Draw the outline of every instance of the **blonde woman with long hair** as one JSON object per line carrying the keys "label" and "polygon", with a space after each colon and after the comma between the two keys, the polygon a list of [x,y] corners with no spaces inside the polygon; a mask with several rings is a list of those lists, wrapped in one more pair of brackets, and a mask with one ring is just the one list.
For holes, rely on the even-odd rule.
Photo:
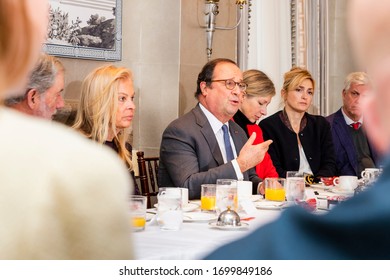
{"label": "blonde woman with long hair", "polygon": [[[79,131],[87,137],[101,144],[105,144],[115,150],[126,165],[134,179],[133,167],[131,159],[131,153],[132,147],[127,141],[128,134],[126,130],[130,128],[134,115],[135,110],[134,97],[134,90],[131,71],[124,67],[118,67],[111,65],[99,67],[93,71],[83,80],[79,104],[75,121],[73,128]],[[136,188],[135,193],[140,192]]]}

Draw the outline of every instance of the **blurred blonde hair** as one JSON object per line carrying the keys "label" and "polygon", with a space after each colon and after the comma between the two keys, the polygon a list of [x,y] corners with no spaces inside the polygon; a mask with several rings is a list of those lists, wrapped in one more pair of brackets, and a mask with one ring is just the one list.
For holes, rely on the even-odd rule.
{"label": "blurred blonde hair", "polygon": [[116,134],[116,115],[118,107],[118,93],[120,80],[132,79],[132,75],[129,69],[122,67],[116,67],[112,65],[108,65],[97,68],[87,75],[82,84],[81,94],[76,117],[73,127],[85,135],[85,136],[102,144],[106,141],[110,131],[114,132],[114,142],[118,148],[118,154],[126,163],[130,170],[132,169],[131,156],[129,152],[126,148],[127,133],[123,130]]}
{"label": "blurred blonde hair", "polygon": [[275,96],[275,88],[273,83],[270,79],[266,74],[259,70],[253,69],[249,70],[248,70],[243,73],[243,79],[244,81],[247,85],[246,94],[250,96],[260,96],[264,97],[271,96]]}
{"label": "blurred blonde hair", "polygon": [[284,74],[284,82],[282,88],[285,92],[287,92],[296,88],[306,79],[308,79],[312,82],[313,86],[313,92],[315,89],[315,82],[310,72],[307,70],[303,68],[299,67],[294,67],[289,71]]}
{"label": "blurred blonde hair", "polygon": [[4,97],[5,90],[15,86],[28,71],[37,57],[37,50],[36,46],[32,47],[31,43],[35,41],[36,37],[33,30],[35,26],[32,19],[32,14],[28,12],[27,3],[28,0],[1,0],[0,3],[0,84],[0,99],[1,101]]}

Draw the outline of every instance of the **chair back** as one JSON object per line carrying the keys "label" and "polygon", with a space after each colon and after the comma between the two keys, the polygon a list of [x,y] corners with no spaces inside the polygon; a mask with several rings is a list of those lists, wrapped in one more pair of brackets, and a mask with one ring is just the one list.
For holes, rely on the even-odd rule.
{"label": "chair back", "polygon": [[147,197],[147,208],[152,208],[151,201],[151,197],[157,197],[158,191],[157,176],[159,161],[159,157],[144,157],[144,151],[137,151],[137,159],[139,170],[139,178],[141,194]]}

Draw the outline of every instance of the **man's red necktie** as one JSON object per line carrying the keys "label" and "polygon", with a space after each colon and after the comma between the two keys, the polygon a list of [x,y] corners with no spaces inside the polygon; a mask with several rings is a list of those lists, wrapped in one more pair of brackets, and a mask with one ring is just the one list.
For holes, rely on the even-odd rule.
{"label": "man's red necktie", "polygon": [[353,130],[358,130],[360,126],[360,122],[354,122],[356,123],[352,123],[351,126],[355,129]]}

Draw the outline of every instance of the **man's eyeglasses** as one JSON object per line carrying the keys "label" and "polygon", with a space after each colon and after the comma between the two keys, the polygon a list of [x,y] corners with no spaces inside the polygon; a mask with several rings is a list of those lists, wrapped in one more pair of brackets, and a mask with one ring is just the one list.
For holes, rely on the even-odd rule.
{"label": "man's eyeglasses", "polygon": [[212,80],[209,82],[225,82],[225,85],[228,90],[231,90],[235,89],[236,86],[238,86],[240,91],[243,92],[245,92],[247,88],[247,84],[243,82],[235,82],[234,80],[230,79],[220,79],[218,80]]}

